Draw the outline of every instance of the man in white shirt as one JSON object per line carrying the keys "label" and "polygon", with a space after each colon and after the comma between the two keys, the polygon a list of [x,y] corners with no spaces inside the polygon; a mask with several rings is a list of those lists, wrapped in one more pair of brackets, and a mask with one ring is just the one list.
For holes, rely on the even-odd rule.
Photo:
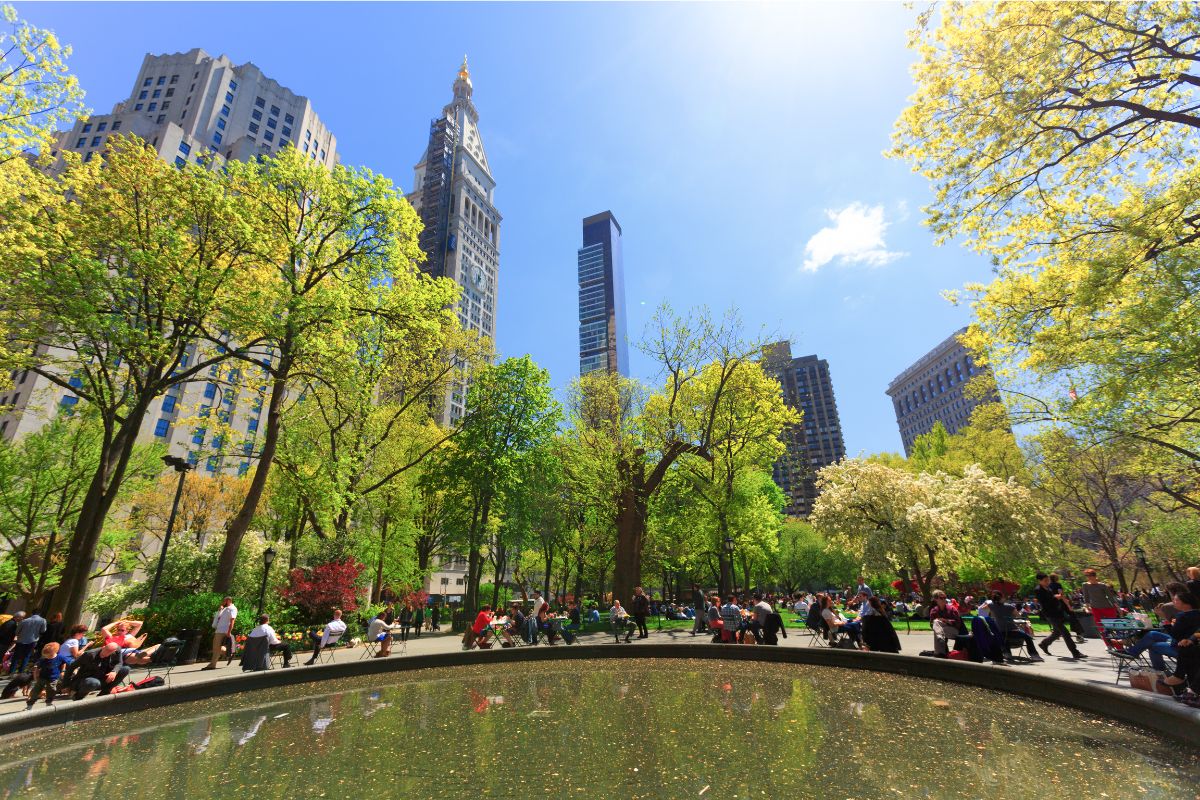
{"label": "man in white shirt", "polygon": [[269,623],[269,617],[266,613],[258,617],[258,625],[249,632],[248,638],[267,637],[269,652],[283,652],[283,665],[286,669],[291,666],[292,653],[290,645],[282,641]]}
{"label": "man in white shirt", "polygon": [[546,600],[542,596],[540,591],[535,590],[534,595],[532,610],[526,621],[527,628],[526,635],[526,641],[531,644],[538,645],[537,621],[540,608],[546,604]]}
{"label": "man in white shirt", "polygon": [[212,624],[213,634],[211,662],[202,670],[215,670],[222,652],[222,647],[227,645],[228,651],[227,663],[232,660],[234,644],[233,631],[238,612],[231,597],[227,596],[222,599],[221,606],[214,615]]}
{"label": "man in white shirt", "polygon": [[622,606],[619,600],[614,598],[614,604],[610,610],[610,620],[614,630],[614,635],[619,637],[619,633],[623,629],[626,635],[625,642],[629,643],[633,631],[637,628],[626,611]]}
{"label": "man in white shirt", "polygon": [[310,634],[314,644],[314,648],[311,658],[304,665],[312,665],[316,660],[322,649],[339,640],[348,628],[342,619],[342,613],[341,609],[334,609],[331,621],[324,626],[322,633],[318,634],[314,632]]}

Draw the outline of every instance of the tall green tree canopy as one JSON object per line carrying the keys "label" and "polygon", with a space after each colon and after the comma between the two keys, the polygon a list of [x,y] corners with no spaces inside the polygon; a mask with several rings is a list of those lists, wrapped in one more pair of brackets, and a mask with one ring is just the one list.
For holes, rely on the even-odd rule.
{"label": "tall green tree canopy", "polygon": [[917,91],[897,124],[893,154],[907,160],[932,183],[936,198],[927,210],[931,227],[942,239],[957,236],[995,260],[997,277],[990,285],[968,286],[978,318],[966,340],[993,363],[1003,387],[1028,418],[1057,421],[1107,437],[1130,436],[1156,448],[1167,483],[1195,506],[1200,447],[1200,222],[1200,15],[1194,2],[1064,3],[946,3],[924,16],[912,39],[920,57],[915,69]]}

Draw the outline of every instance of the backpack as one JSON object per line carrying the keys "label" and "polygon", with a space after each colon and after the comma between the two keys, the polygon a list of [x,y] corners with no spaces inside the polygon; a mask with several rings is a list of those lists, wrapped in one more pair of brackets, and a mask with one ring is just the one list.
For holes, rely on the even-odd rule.
{"label": "backpack", "polygon": [[132,684],[129,688],[140,689],[156,688],[165,685],[165,681],[163,677],[159,676],[148,676]]}

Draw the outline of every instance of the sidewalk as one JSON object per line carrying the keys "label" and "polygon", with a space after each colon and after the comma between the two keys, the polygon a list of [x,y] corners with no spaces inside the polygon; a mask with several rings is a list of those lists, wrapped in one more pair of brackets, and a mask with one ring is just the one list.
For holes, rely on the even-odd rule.
{"label": "sidewalk", "polygon": [[[1069,653],[1061,640],[1052,647],[1053,656],[1040,663],[1022,663],[988,667],[996,669],[1021,671],[1110,687],[1116,686],[1114,670],[1101,642],[1095,638],[1077,647],[1090,658],[1078,662],[1065,658]],[[216,671],[201,671],[207,662],[178,667],[171,673],[170,682],[172,686],[194,685],[212,681],[238,681],[243,675],[236,658],[229,665],[223,663]],[[415,655],[453,652],[461,649],[461,638],[459,634],[437,633],[410,639],[406,647],[395,645],[389,658],[394,659]],[[934,649],[932,632],[906,632],[901,628],[898,632],[903,655],[916,656],[922,651]],[[707,640],[707,635],[693,637],[689,631],[680,629],[655,631],[652,625],[648,642],[663,643],[700,643]],[[47,707],[41,702],[32,711],[26,712],[24,699],[19,696],[11,700],[0,701],[0,717],[13,714],[37,714]],[[361,660],[364,652],[362,646],[336,649],[333,654],[334,662],[345,663]],[[597,632],[581,636],[575,647],[611,643],[611,634]],[[806,647],[809,639],[793,627],[790,637],[781,641],[781,647]],[[308,658],[310,652],[305,651],[294,656],[292,670],[305,670],[302,662]],[[110,698],[92,695],[79,703],[107,703]],[[636,648],[639,642],[635,639],[629,648]],[[1164,697],[1162,701],[1174,705],[1173,701]],[[58,704],[75,702],[62,699]],[[1136,691],[1123,684],[1127,691]]]}

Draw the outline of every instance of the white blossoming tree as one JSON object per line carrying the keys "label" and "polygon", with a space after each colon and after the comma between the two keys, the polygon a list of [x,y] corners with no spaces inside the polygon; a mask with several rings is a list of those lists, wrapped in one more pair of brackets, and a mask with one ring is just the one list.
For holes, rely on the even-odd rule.
{"label": "white blossoming tree", "polygon": [[873,461],[848,459],[820,470],[818,481],[821,491],[810,520],[829,540],[830,546],[858,559],[867,571],[901,573],[916,581],[923,596],[928,600],[936,576],[968,564],[1029,564],[1040,556],[1049,542],[1045,516],[1030,491],[1015,481],[989,476],[976,466],[968,467],[961,478],[940,472],[917,474]]}

